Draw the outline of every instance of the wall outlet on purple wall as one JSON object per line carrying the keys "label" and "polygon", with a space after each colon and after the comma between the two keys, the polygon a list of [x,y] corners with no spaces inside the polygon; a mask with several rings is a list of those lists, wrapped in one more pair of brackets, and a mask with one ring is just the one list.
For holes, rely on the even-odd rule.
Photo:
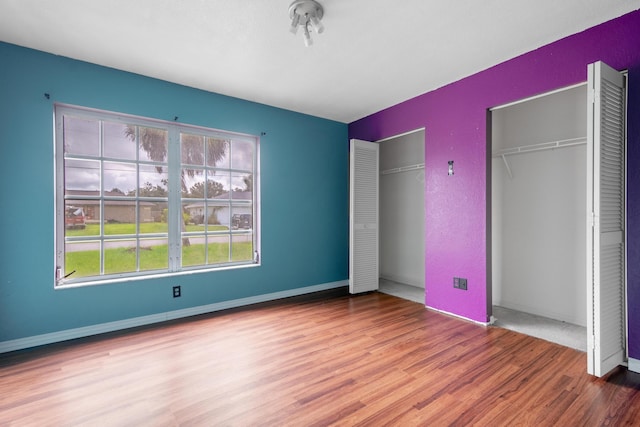
{"label": "wall outlet on purple wall", "polygon": [[453,287],[459,289],[463,290],[467,290],[467,280],[466,278],[462,278],[454,277],[453,280]]}

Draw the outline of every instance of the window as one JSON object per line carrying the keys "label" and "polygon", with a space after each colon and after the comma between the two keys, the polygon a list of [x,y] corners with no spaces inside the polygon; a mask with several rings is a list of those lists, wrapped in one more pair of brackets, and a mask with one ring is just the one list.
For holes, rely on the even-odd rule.
{"label": "window", "polygon": [[258,137],[63,105],[56,105],[55,113],[56,127],[55,151],[56,171],[56,286],[91,283],[138,276],[175,273],[256,264],[258,260],[258,222],[259,212],[257,200]]}

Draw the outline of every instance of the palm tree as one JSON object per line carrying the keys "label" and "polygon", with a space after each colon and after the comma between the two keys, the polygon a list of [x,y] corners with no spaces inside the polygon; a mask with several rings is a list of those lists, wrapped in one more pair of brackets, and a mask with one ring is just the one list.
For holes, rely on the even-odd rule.
{"label": "palm tree", "polygon": [[248,175],[243,178],[243,181],[245,185],[245,187],[244,191],[253,191],[253,175]]}

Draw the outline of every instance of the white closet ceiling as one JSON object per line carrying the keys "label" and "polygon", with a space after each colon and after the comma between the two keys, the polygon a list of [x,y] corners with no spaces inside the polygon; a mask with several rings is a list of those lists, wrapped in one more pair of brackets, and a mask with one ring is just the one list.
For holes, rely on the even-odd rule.
{"label": "white closet ceiling", "polygon": [[0,0],[0,41],[11,43],[189,86],[347,123],[482,70],[513,57],[640,8],[640,0],[460,0],[456,1],[406,0],[319,0],[324,8],[324,33],[311,35],[315,44],[306,49],[300,34],[295,36],[289,32],[288,0]]}

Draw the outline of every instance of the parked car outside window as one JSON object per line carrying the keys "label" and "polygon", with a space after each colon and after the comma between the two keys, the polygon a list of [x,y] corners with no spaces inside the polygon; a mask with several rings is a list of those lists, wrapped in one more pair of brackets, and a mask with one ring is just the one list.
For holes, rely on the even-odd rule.
{"label": "parked car outside window", "polygon": [[232,217],[232,228],[235,229],[243,228],[244,229],[250,229],[252,224],[252,218],[251,214],[234,214]]}

